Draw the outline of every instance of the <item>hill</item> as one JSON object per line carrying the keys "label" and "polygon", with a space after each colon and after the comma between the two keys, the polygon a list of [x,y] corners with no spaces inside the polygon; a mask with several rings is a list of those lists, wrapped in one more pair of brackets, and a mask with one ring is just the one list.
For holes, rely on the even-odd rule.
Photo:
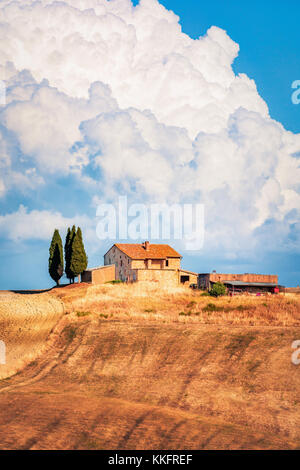
{"label": "hill", "polygon": [[[244,297],[213,299],[183,288],[168,292],[137,285],[106,285],[96,287],[85,285],[54,289],[50,293],[31,295],[6,294],[6,317],[14,326],[7,345],[19,343],[28,364],[16,374],[0,382],[0,448],[7,449],[104,449],[199,449],[219,448],[224,449],[294,449],[300,447],[300,369],[291,362],[291,343],[299,337],[300,313],[300,298],[293,294],[268,297]],[[22,302],[29,328],[22,338],[17,336],[19,325],[24,323],[18,312]],[[47,323],[42,322],[34,309],[43,310]],[[29,356],[30,345],[35,345],[35,358]],[[40,336],[33,336],[30,344],[30,332],[40,331]],[[54,315],[54,304],[58,309]]]}

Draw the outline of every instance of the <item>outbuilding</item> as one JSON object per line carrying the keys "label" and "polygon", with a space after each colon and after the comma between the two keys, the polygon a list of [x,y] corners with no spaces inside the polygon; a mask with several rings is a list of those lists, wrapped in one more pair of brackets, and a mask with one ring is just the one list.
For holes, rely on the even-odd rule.
{"label": "outbuilding", "polygon": [[81,282],[85,282],[95,284],[102,284],[106,282],[112,281],[116,279],[115,272],[115,265],[113,264],[111,265],[110,265],[95,267],[87,269],[81,274]]}

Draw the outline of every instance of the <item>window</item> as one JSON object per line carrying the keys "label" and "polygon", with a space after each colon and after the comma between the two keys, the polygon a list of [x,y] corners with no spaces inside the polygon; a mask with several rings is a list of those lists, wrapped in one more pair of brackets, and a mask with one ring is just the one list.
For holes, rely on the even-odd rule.
{"label": "window", "polygon": [[123,261],[121,260],[120,265],[122,268],[123,264]]}
{"label": "window", "polygon": [[169,265],[169,260],[166,260],[166,267],[170,266]]}

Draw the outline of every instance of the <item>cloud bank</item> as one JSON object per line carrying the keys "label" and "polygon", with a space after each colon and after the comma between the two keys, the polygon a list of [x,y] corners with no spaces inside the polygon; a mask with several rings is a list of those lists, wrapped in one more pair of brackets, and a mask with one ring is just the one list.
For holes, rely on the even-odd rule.
{"label": "cloud bank", "polygon": [[[196,202],[205,204],[206,222],[205,250],[225,253],[229,258],[267,248],[299,252],[300,172],[300,136],[285,130],[282,125],[270,118],[267,105],[257,92],[255,82],[244,74],[234,75],[232,64],[240,48],[221,28],[213,27],[195,41],[182,32],[178,17],[154,0],[141,0],[136,8],[127,0],[5,1],[0,4],[0,79],[5,80],[7,93],[6,106],[0,107],[0,196],[4,202],[13,191],[16,198],[16,222],[24,213],[18,209],[24,196],[56,183],[58,177],[73,177],[87,197],[86,213],[97,198],[105,201],[125,193],[135,202]],[[50,213],[71,221],[63,201],[54,203]],[[30,209],[40,213],[41,218],[47,217],[42,202],[36,201]],[[12,239],[13,220],[2,233]],[[32,216],[29,223],[34,224],[38,218]],[[40,238],[46,238],[46,231],[41,231]]]}

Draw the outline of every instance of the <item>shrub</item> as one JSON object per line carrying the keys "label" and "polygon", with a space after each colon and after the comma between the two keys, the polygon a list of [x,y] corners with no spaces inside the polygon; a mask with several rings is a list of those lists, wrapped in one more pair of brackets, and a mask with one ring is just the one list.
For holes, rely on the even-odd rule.
{"label": "shrub", "polygon": [[211,303],[209,303],[203,308],[203,312],[212,312],[217,311],[221,308],[219,306],[218,308],[215,304]]}
{"label": "shrub", "polygon": [[108,314],[106,314],[100,313],[99,316],[100,318],[104,318],[107,319],[108,318]]}
{"label": "shrub", "polygon": [[77,311],[77,316],[80,317],[86,316],[90,314],[90,312],[88,311]]}
{"label": "shrub", "polygon": [[77,330],[76,328],[71,326],[68,326],[63,330],[66,336],[66,341],[67,339],[68,343],[71,343],[76,336],[77,332]]}
{"label": "shrub", "polygon": [[187,313],[183,311],[181,311],[180,313],[179,311],[179,316],[189,316],[190,314],[190,312],[187,312]]}
{"label": "shrub", "polygon": [[220,282],[216,282],[211,289],[209,293],[211,296],[218,297],[226,294],[226,289],[225,285]]}
{"label": "shrub", "polygon": [[240,312],[249,311],[249,310],[253,310],[253,306],[247,305],[239,305],[234,309]]}

